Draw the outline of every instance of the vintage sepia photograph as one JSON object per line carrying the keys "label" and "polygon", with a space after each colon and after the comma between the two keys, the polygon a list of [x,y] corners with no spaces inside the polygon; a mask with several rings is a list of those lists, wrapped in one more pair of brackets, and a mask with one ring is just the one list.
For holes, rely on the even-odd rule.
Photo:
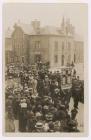
{"label": "vintage sepia photograph", "polygon": [[3,64],[4,62],[3,74],[4,78],[3,83],[4,87],[3,92],[3,120],[4,132],[10,134],[36,134],[45,134],[49,135],[52,134],[56,135],[67,134],[78,134],[83,133],[87,130],[86,127],[88,123],[88,119],[84,115],[88,113],[86,108],[88,92],[87,89],[87,81],[86,77],[87,63],[87,49],[88,15],[88,5],[83,3],[4,3],[3,8]]}

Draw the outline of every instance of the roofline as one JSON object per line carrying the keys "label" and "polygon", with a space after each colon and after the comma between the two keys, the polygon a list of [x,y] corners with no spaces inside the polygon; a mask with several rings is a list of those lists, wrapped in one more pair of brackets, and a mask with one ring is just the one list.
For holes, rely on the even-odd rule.
{"label": "roofline", "polygon": [[32,36],[52,36],[65,37],[73,38],[75,37],[63,35],[50,34],[28,34],[24,33],[25,35]]}
{"label": "roofline", "polygon": [[84,41],[82,40],[75,40],[75,42],[80,42],[84,43]]}
{"label": "roofline", "polygon": [[9,37],[5,36],[5,39],[11,39],[11,37]]}

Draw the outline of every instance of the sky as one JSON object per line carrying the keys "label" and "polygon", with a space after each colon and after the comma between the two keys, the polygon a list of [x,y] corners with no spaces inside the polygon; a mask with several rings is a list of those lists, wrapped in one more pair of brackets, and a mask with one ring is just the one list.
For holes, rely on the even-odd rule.
{"label": "sky", "polygon": [[3,20],[5,28],[6,30],[8,27],[12,28],[15,22],[19,21],[23,23],[31,24],[31,20],[32,21],[36,19],[40,20],[41,24],[41,26],[49,25],[56,26],[60,26],[63,16],[65,17],[63,18],[70,18],[70,22],[75,26],[76,33],[77,33],[83,37],[83,38],[87,36],[87,28],[88,22],[87,24],[88,18],[88,10],[87,4],[73,3],[74,4],[68,3],[70,4],[64,3],[44,3],[10,3],[6,4],[4,4],[3,9]]}

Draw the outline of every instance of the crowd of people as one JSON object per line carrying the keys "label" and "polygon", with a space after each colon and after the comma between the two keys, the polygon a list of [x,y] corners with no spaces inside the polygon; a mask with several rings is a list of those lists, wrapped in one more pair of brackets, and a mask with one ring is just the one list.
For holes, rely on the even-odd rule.
{"label": "crowd of people", "polygon": [[[64,76],[64,74],[58,71],[51,73],[48,69],[44,70],[40,68],[35,70],[26,69],[21,70],[18,76],[18,83],[19,83],[17,88],[13,87],[7,87],[6,85],[5,94],[5,126],[6,132],[15,132],[15,126],[14,124],[15,120],[19,120],[19,132],[79,132],[77,119],[76,118],[77,114],[79,111],[78,105],[79,101],[84,102],[84,87],[83,83],[79,80],[79,76],[76,76],[76,72],[75,70],[72,76],[71,72],[70,70],[70,75],[67,71]],[[67,75],[71,77],[72,79],[72,87],[68,89],[63,90],[61,84],[62,86],[62,81],[63,77],[67,77]],[[73,108],[69,113],[69,103],[71,98],[73,98],[74,102]],[[11,78],[14,79],[14,77]]]}

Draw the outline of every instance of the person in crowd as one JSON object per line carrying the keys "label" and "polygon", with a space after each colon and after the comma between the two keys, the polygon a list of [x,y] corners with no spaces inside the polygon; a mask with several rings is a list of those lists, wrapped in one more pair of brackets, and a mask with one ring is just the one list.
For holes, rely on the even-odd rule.
{"label": "person in crowd", "polygon": [[79,132],[78,127],[77,129],[78,123],[76,117],[76,116],[78,112],[76,108],[75,108],[71,110],[71,116],[68,123],[68,132]]}
{"label": "person in crowd", "polygon": [[[74,76],[76,76],[76,72],[74,75],[72,80],[72,89],[68,90],[63,90],[61,87],[62,77],[62,73],[58,71],[57,71],[53,73],[48,70],[44,65],[42,68],[42,62],[40,67],[34,70],[32,67],[26,67],[26,69],[21,70],[19,75],[19,79],[18,84],[19,82],[20,86],[9,88],[6,87],[5,94],[6,103],[5,101],[6,119],[6,131],[9,132],[15,132],[15,129],[14,120],[18,120],[19,122],[19,131],[22,132],[78,132],[76,116],[78,112],[77,107],[78,109],[78,104],[81,99],[82,102],[81,94],[83,94],[84,86],[80,81],[79,78],[80,77],[74,78]],[[70,111],[70,116],[68,112],[69,108],[69,104],[71,96],[74,100],[74,109]],[[63,71],[63,76],[65,75],[67,78],[67,74],[70,78],[71,74],[69,71],[65,73],[65,71]]]}
{"label": "person in crowd", "polygon": [[78,104],[80,100],[81,88],[82,85],[80,79],[79,81],[79,77],[78,75],[76,79],[74,79],[72,87],[72,94],[74,101],[74,108],[77,108],[78,110]]}
{"label": "person in crowd", "polygon": [[6,132],[15,132],[15,128],[14,119],[13,113],[12,106],[8,106],[5,118],[5,128]]}
{"label": "person in crowd", "polygon": [[26,132],[27,118],[27,106],[26,99],[24,97],[20,102],[20,106],[19,119],[19,131],[22,132]]}

